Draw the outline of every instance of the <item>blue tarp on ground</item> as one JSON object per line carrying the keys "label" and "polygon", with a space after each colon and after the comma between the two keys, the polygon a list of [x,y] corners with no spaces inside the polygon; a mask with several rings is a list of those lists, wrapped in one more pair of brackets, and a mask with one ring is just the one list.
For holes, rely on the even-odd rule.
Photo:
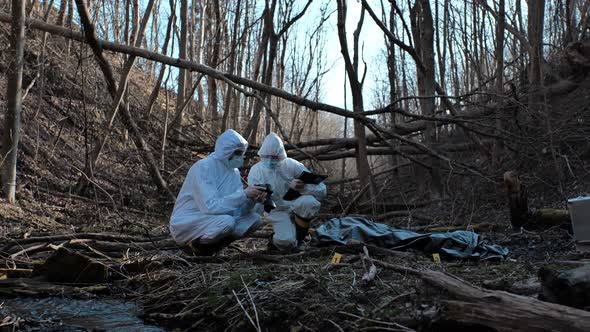
{"label": "blue tarp on ground", "polygon": [[461,258],[470,258],[483,260],[488,259],[504,259],[508,254],[508,250],[502,246],[486,244],[477,233],[469,231],[456,231],[444,233],[435,233],[423,234],[395,228],[381,223],[377,223],[367,219],[358,217],[332,218],[315,230],[315,237],[319,245],[326,244],[346,244],[353,240],[364,243],[396,250],[413,249],[422,251],[428,254],[437,253],[444,257]]}

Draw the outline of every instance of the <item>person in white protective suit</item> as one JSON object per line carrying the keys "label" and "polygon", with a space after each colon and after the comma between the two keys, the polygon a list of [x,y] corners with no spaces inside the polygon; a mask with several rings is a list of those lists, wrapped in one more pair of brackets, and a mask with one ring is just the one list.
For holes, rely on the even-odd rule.
{"label": "person in white protective suit", "polygon": [[[272,224],[274,233],[270,243],[280,250],[288,250],[295,249],[308,233],[310,221],[319,214],[321,204],[318,202],[326,196],[326,186],[322,183],[317,185],[307,184],[297,178],[305,171],[309,171],[303,164],[291,158],[288,158],[282,141],[275,133],[271,133],[265,139],[258,152],[261,160],[251,168],[248,178],[248,185],[254,185],[269,184],[273,192],[272,199],[277,207],[265,216]],[[301,194],[300,198],[290,201],[283,200],[283,197],[290,187]]]}
{"label": "person in white protective suit", "polygon": [[191,167],[186,177],[176,201],[170,221],[170,232],[178,245],[188,247],[195,253],[201,255],[211,255],[222,249],[236,239],[242,238],[245,234],[258,228],[262,225],[261,219],[254,209],[256,202],[263,202],[267,194],[260,188],[249,186],[245,189],[242,184],[238,168],[242,166],[248,143],[242,136],[235,131],[230,129],[225,132],[216,140],[215,151],[206,158],[198,161]]}

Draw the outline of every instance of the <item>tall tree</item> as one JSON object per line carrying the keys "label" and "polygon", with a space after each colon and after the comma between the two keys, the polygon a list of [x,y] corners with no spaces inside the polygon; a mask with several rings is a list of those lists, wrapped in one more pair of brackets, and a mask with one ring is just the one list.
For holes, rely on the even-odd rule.
{"label": "tall tree", "polygon": [[[278,44],[282,36],[286,34],[289,30],[305,13],[311,4],[313,0],[308,0],[305,6],[297,15],[290,17],[292,11],[287,12],[290,14],[282,18],[283,23],[278,33],[275,28],[274,18],[278,0],[272,0],[270,6],[267,0],[263,16],[263,31],[261,40],[259,56],[265,59],[265,64],[262,71],[263,83],[271,86],[274,72],[278,49]],[[245,134],[249,141],[255,142],[261,113],[264,104],[257,99],[254,105],[253,113],[248,126],[246,129]],[[260,99],[266,100],[267,105],[270,105],[271,95],[263,92]],[[259,63],[259,59],[255,60]]]}
{"label": "tall tree", "polygon": [[23,58],[25,38],[25,0],[12,0],[12,23],[11,28],[10,51],[13,60],[12,64],[8,69],[7,96],[7,108],[5,116],[4,129],[2,145],[2,178],[3,190],[9,203],[15,203],[16,183],[16,176],[18,149],[19,135],[21,124],[22,99],[21,90],[24,62]]}
{"label": "tall tree", "polygon": [[[496,22],[496,43],[495,47],[496,75],[496,82],[495,86],[497,98],[496,99],[498,106],[500,104],[503,93],[504,60],[504,43],[505,21],[505,0],[499,0],[498,7],[498,18]],[[501,141],[496,141],[494,148],[494,162],[498,162],[499,160],[500,149],[502,148]],[[502,129],[502,122],[503,114],[501,114],[497,117],[496,124],[497,129]]]}
{"label": "tall tree", "polygon": [[[242,6],[242,0],[237,0],[236,7],[235,6],[236,11],[232,27],[232,32],[230,37],[229,62],[229,66],[228,73],[234,73],[236,65],[236,61],[238,49],[238,47],[240,40],[238,40],[239,21],[241,16]],[[235,109],[234,105],[240,101],[233,101],[235,94],[234,89],[229,85],[228,85],[225,92],[224,109],[222,121],[221,126],[221,132],[225,131],[228,125],[228,119],[230,114],[233,109]],[[238,114],[234,114],[234,116],[238,117]],[[242,35],[241,39],[245,38]]]}
{"label": "tall tree", "polygon": [[[125,62],[123,68],[119,81],[118,89],[114,98],[105,126],[105,130],[103,135],[93,149],[88,160],[86,162],[84,174],[79,178],[76,189],[79,194],[83,194],[89,183],[89,177],[93,177],[97,161],[110,135],[114,122],[115,118],[118,113],[121,103],[127,104],[127,100],[123,101],[125,93],[128,89],[128,80],[136,60],[136,56],[129,56]],[[140,27],[135,28],[131,44],[137,47],[140,45],[152,11],[155,0],[149,0],[142,22]]]}
{"label": "tall tree", "polygon": [[[211,1],[207,7],[209,11],[207,15],[208,21],[208,26],[213,29],[210,29],[208,53],[206,62],[210,67],[215,68],[218,66],[220,56],[222,40],[222,23],[220,4],[219,0],[208,0]],[[208,106],[211,123],[211,133],[217,136],[219,127],[218,118],[218,90],[217,79],[210,77],[207,78],[208,96]]]}
{"label": "tall tree", "polygon": [[[121,119],[124,124],[131,133],[135,144],[154,182],[162,193],[165,194],[172,200],[176,199],[175,195],[170,191],[166,182],[163,178],[150,147],[144,139],[139,128],[135,122],[129,110],[129,106],[123,101],[119,105]],[[102,72],[108,88],[108,92],[114,100],[119,99],[117,86],[111,65],[104,55],[103,50],[96,35],[95,29],[88,12],[85,0],[75,0],[82,25],[84,29],[84,37],[86,41],[91,47],[97,62]]]}
{"label": "tall tree", "polygon": [[539,111],[543,102],[541,97],[543,81],[542,83],[543,41],[543,33],[545,4],[545,0],[528,0],[528,35],[530,47],[529,56],[530,56],[529,83],[530,88],[529,99],[529,107],[533,107],[533,110]]}
{"label": "tall tree", "polygon": [[66,13],[68,6],[68,4],[70,0],[61,0],[57,19],[56,24],[62,26],[64,23]]}
{"label": "tall tree", "polygon": [[[362,88],[362,83],[364,79],[364,73],[361,78],[359,75],[359,37],[364,18],[365,8],[363,7],[357,27],[354,33],[353,58],[351,60],[346,34],[346,25],[347,7],[346,0],[338,0],[337,5],[337,20],[338,36],[345,65],[345,67],[351,89],[352,100],[353,104],[353,112],[357,113],[361,116],[364,111]],[[369,186],[370,197],[374,197],[375,191],[374,184],[367,156],[367,145],[365,127],[359,120],[355,119],[354,124],[354,133],[357,139],[356,153],[357,153],[356,163],[358,175],[363,188]]]}
{"label": "tall tree", "polygon": [[[176,108],[174,117],[170,127],[170,131],[181,131],[183,106],[185,101],[186,81],[187,70],[183,69],[179,69],[177,95]],[[188,39],[188,0],[180,0],[180,28],[179,51],[179,59],[187,59],[187,53],[188,47],[187,43]]]}
{"label": "tall tree", "polygon": [[[411,14],[412,18],[411,23],[416,52],[421,60],[423,66],[423,70],[417,70],[417,82],[419,95],[425,97],[420,100],[421,115],[430,116],[435,116],[435,103],[433,97],[435,90],[435,72],[434,49],[434,29],[432,13],[429,0],[417,0],[411,10]],[[432,182],[430,188],[431,198],[436,199],[442,197],[442,179],[440,173],[439,159],[434,156],[430,158],[430,173]],[[425,139],[430,148],[433,148],[437,141],[436,125],[433,121],[429,121],[426,128]]]}

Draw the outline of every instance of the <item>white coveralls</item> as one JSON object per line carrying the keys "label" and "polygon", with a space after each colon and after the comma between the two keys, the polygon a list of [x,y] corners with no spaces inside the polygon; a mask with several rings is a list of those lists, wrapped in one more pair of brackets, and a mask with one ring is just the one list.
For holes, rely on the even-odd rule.
{"label": "white coveralls", "polygon": [[238,169],[229,167],[228,161],[234,152],[239,149],[245,152],[247,147],[247,141],[235,131],[230,129],[222,134],[216,141],[214,152],[206,158],[198,161],[190,168],[176,201],[170,221],[170,231],[177,244],[184,245],[191,241],[195,240],[199,243],[208,244],[214,243],[225,237],[230,236],[236,239],[243,237],[248,231],[254,230],[263,225],[261,219],[254,209],[255,203],[246,197]]}
{"label": "white coveralls", "polygon": [[297,246],[295,223],[290,219],[293,213],[302,218],[310,219],[318,215],[321,205],[319,201],[326,196],[326,186],[322,183],[315,185],[306,184],[301,192],[302,196],[292,201],[286,201],[282,198],[288,190],[292,180],[299,177],[303,171],[309,171],[303,164],[287,156],[281,139],[272,132],[264,141],[258,153],[261,156],[269,155],[278,156],[282,159],[274,170],[262,161],[254,165],[251,169],[248,178],[248,185],[270,184],[273,191],[272,199],[278,207],[264,216],[272,223],[274,233],[272,241],[277,248],[284,250],[292,249]]}

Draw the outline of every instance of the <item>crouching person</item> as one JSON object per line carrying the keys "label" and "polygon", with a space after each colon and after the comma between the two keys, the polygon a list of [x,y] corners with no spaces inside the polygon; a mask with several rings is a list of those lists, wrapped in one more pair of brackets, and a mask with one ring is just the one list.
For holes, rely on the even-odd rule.
{"label": "crouching person", "polygon": [[[306,184],[297,178],[307,169],[303,164],[287,156],[282,140],[275,134],[271,133],[265,139],[258,152],[261,160],[251,168],[248,179],[248,184],[252,186],[264,184],[269,184],[273,192],[272,199],[277,207],[265,216],[270,221],[273,227],[273,233],[270,245],[280,250],[290,250],[295,249],[307,235],[311,220],[319,214],[320,206],[320,200],[326,196],[326,186],[322,183],[316,185]],[[290,188],[302,195],[294,200],[289,201],[282,199]]]}
{"label": "crouching person", "polygon": [[216,141],[214,152],[206,158],[198,161],[190,168],[176,201],[170,221],[170,231],[177,244],[187,248],[197,255],[211,255],[221,250],[235,240],[244,237],[248,232],[258,229],[262,224],[260,216],[253,209],[256,202],[264,201],[266,193],[259,188],[250,186],[245,189],[242,184],[238,168],[242,166],[245,153],[248,145],[246,140],[236,132],[230,129],[222,134]]}

